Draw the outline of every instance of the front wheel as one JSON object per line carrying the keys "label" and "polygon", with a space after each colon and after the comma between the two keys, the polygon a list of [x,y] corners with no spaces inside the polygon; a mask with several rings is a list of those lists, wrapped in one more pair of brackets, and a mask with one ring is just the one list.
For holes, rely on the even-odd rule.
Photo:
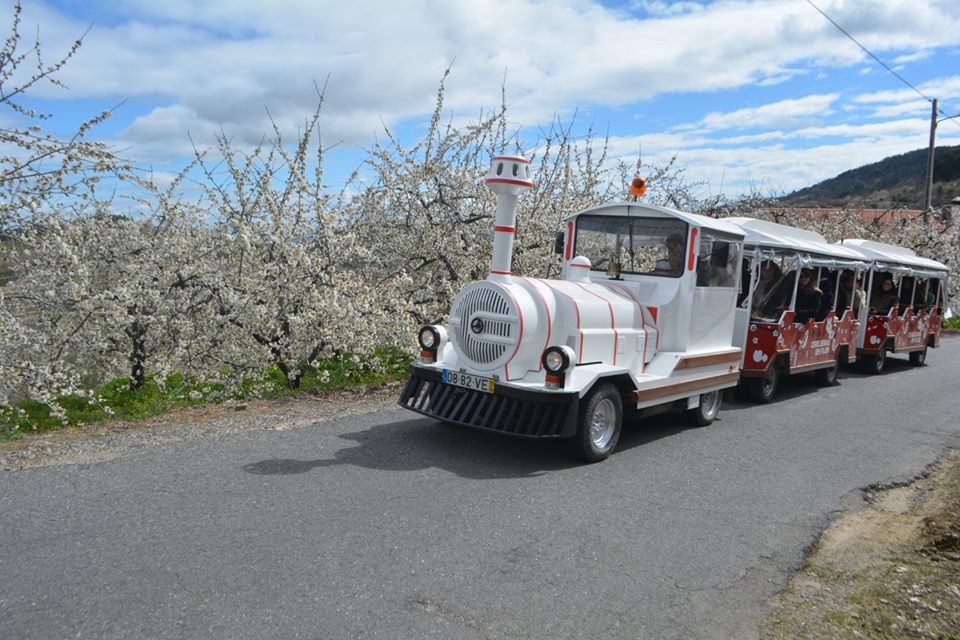
{"label": "front wheel", "polygon": [[884,349],[881,349],[876,355],[867,355],[863,357],[863,365],[867,372],[873,374],[879,374],[883,371],[886,357],[886,353]]}
{"label": "front wheel", "polygon": [[623,411],[621,396],[618,389],[613,384],[605,383],[597,386],[586,397],[578,417],[578,429],[574,441],[576,453],[584,460],[591,463],[602,461],[608,457],[616,446],[621,432]]}
{"label": "front wheel", "polygon": [[722,391],[713,391],[699,395],[699,406],[685,411],[686,419],[694,425],[702,427],[710,425],[716,418],[722,404]]}
{"label": "front wheel", "polygon": [[927,353],[927,347],[925,347],[921,350],[912,352],[909,355],[909,360],[911,365],[916,366],[922,366],[925,361]]}
{"label": "front wheel", "polygon": [[779,371],[776,366],[771,366],[767,371],[763,378],[744,378],[745,388],[750,399],[759,404],[765,404],[771,402],[777,390],[779,379]]}

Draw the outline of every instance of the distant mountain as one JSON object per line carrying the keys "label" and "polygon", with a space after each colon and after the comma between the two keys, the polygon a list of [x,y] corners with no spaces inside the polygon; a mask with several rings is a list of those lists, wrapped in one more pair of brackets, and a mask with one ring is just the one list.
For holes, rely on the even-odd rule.
{"label": "distant mountain", "polygon": [[[835,177],[794,192],[781,199],[785,205],[798,206],[889,208],[923,209],[924,202],[927,152],[926,148],[890,157],[881,161],[844,172]],[[960,194],[960,146],[945,146],[936,148],[932,203],[934,207],[947,204]]]}

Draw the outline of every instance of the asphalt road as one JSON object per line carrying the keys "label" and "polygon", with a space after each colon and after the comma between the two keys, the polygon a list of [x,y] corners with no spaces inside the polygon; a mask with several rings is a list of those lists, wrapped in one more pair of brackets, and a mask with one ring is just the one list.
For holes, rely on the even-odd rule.
{"label": "asphalt road", "polygon": [[841,372],[841,385],[821,390],[803,378],[791,381],[773,404],[763,407],[728,402],[715,425],[702,429],[681,427],[676,417],[657,417],[628,428],[610,460],[590,467],[576,464],[560,442],[530,442],[444,426],[400,409],[297,430],[247,433],[159,447],[104,463],[41,468],[0,474],[0,638],[739,638],[752,636],[768,597],[779,590],[834,512],[860,504],[860,487],[907,479],[922,471],[946,446],[960,446],[960,338],[929,354],[927,365],[916,369],[897,358],[881,377]]}

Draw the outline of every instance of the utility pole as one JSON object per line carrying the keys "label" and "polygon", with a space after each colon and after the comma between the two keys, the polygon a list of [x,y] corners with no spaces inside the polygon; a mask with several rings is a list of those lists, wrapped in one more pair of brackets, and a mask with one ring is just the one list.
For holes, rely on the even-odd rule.
{"label": "utility pole", "polygon": [[932,99],[932,108],[929,143],[927,164],[925,198],[925,205],[923,214],[925,223],[927,220],[928,213],[932,208],[932,191],[935,151],[935,142],[936,130],[938,123],[960,117],[960,113],[937,119],[938,107],[938,99]]}
{"label": "utility pole", "polygon": [[931,209],[932,201],[932,192],[935,146],[935,139],[937,123],[938,101],[935,97],[932,101],[932,108],[928,156],[927,161],[926,182],[925,197],[924,216],[925,222],[928,213]]}

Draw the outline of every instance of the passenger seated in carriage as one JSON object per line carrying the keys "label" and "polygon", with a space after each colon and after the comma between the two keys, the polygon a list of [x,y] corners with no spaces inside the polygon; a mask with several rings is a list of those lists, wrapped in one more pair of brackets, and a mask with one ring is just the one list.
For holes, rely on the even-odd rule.
{"label": "passenger seated in carriage", "polygon": [[811,269],[802,269],[799,278],[799,286],[797,292],[794,322],[799,323],[805,323],[807,320],[815,317],[819,309],[823,293],[814,283],[813,273]]}
{"label": "passenger seated in carriage", "polygon": [[930,305],[928,301],[929,295],[929,280],[922,278],[916,278],[915,291],[913,302],[913,309],[915,313],[919,314],[927,311]]}
{"label": "passenger seated in carriage", "polygon": [[902,314],[908,309],[912,308],[915,282],[913,277],[908,276],[904,276],[901,278],[900,289],[899,309]]}
{"label": "passenger seated in carriage", "polygon": [[822,292],[820,303],[816,316],[816,321],[819,322],[824,320],[830,311],[834,310],[834,296],[836,289],[835,283],[837,277],[836,272],[830,271],[825,271],[826,276],[820,279],[819,287]]}
{"label": "passenger seated in carriage", "polygon": [[865,292],[858,286],[859,282],[855,283],[854,278],[854,272],[851,270],[844,270],[841,275],[838,289],[837,314],[842,317],[843,313],[846,308],[851,306],[851,292],[852,294],[852,306],[855,316],[864,302]]}
{"label": "passenger seated in carriage", "polygon": [[870,300],[870,313],[874,315],[887,315],[891,309],[897,306],[899,302],[899,298],[893,278],[889,273],[884,273],[881,277],[879,288],[874,290]]}
{"label": "passenger seated in carriage", "polygon": [[785,308],[788,296],[785,278],[779,266],[769,259],[761,264],[760,277],[753,295],[752,316],[763,319],[777,319]]}

